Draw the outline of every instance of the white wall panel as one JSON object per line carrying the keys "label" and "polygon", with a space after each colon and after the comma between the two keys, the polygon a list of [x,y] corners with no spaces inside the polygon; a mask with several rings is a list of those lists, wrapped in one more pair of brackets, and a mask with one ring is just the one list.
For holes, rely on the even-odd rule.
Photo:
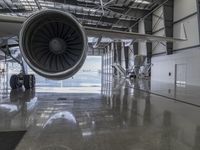
{"label": "white wall panel", "polygon": [[200,44],[199,43],[199,33],[198,18],[197,15],[193,16],[176,24],[174,24],[174,37],[179,38],[181,36],[181,32],[184,32],[180,30],[183,23],[184,25],[188,40],[183,42],[175,42],[174,45],[174,49],[178,49],[182,48],[189,47],[196,45]]}
{"label": "white wall panel", "polygon": [[[152,60],[153,65],[152,68],[152,80],[160,81],[165,82],[174,83],[175,79],[175,64],[187,64],[186,80],[187,84],[192,85],[200,86],[200,63],[200,48],[192,48],[194,49],[184,50],[186,51],[181,51],[172,55],[164,56],[153,57]],[[173,73],[171,74],[173,75],[169,76],[169,72]]]}
{"label": "white wall panel", "polygon": [[147,51],[146,48],[147,50],[146,46],[146,42],[139,42],[138,45],[138,54],[141,55],[147,55]]}
{"label": "white wall panel", "polygon": [[170,71],[172,75],[174,74],[173,64],[174,64],[173,62],[169,60],[167,61],[168,60],[164,61],[158,61],[153,58],[152,60],[152,64],[153,64],[151,72],[152,76],[152,80],[166,82],[173,83],[174,81],[174,80],[173,76],[169,76],[170,75],[168,75]]}
{"label": "white wall panel", "polygon": [[[156,54],[164,52],[166,52],[166,46],[165,46],[161,44],[156,43],[158,42],[153,42],[152,45],[152,54]],[[160,31],[153,35],[161,36],[165,36],[165,30],[164,29]],[[163,42],[163,44],[166,44],[166,42]]]}
{"label": "white wall panel", "polygon": [[196,12],[197,10],[196,0],[174,0],[174,21],[180,20],[181,19],[187,16]]}
{"label": "white wall panel", "polygon": [[[154,34],[154,35],[159,36],[165,36],[164,22],[163,7],[160,8],[153,13],[154,14],[152,18],[152,22],[153,32],[157,31],[159,31]],[[166,52],[166,47],[164,45],[160,44],[157,42],[153,42],[152,45],[152,54],[156,54]],[[162,18],[157,18],[160,17]],[[166,44],[165,42],[164,44]],[[161,29],[163,30],[160,30]]]}
{"label": "white wall panel", "polygon": [[[152,22],[153,32],[157,31],[162,28],[164,28],[164,19],[163,21],[164,17],[163,12],[163,7],[161,7],[161,8],[154,12],[153,14],[154,14],[152,18]],[[160,19],[161,18],[163,19]]]}

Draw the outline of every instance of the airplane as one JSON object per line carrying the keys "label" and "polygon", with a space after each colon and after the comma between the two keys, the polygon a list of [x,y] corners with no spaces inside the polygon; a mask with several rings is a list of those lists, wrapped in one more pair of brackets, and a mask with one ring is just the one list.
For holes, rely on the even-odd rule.
{"label": "airplane", "polygon": [[[50,79],[59,80],[65,79],[71,77],[80,69],[83,64],[85,60],[87,55],[88,45],[87,37],[95,37],[100,39],[98,42],[103,38],[110,38],[114,40],[118,40],[123,39],[133,40],[154,41],[167,41],[165,42],[184,41],[188,39],[182,39],[150,35],[146,34],[142,34],[131,32],[120,31],[108,29],[103,29],[91,27],[82,26],[78,21],[72,14],[58,10],[46,9],[48,10],[41,10],[29,16],[28,18],[16,16],[10,16],[0,15],[0,50],[7,56],[15,59],[9,49],[9,47],[13,45],[8,43],[4,42],[13,37],[19,46],[20,50],[20,53],[22,57],[22,61],[19,61],[22,67],[22,72],[17,75],[12,75],[10,81],[10,85],[12,89],[16,89],[23,86],[27,89],[34,88],[35,86],[35,79],[34,75],[29,75],[25,69],[23,68],[26,63],[33,71],[42,76]],[[16,43],[12,44],[16,46]]]}

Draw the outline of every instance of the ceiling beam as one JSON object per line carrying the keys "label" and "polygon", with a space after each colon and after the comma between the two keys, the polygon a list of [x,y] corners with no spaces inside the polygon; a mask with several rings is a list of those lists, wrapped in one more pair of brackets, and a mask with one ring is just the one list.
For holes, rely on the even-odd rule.
{"label": "ceiling beam", "polygon": [[[117,21],[119,19],[115,18],[109,18],[104,16],[100,17],[102,16],[90,16],[82,14],[76,14],[74,13],[72,14],[78,18],[82,18],[92,20],[99,21],[101,17],[101,21],[103,22],[112,23]],[[128,25],[129,24],[131,23],[129,22],[133,23],[137,21],[135,21],[123,20],[122,18],[123,22],[123,23]]]}
{"label": "ceiling beam", "polygon": [[0,8],[0,13],[20,13],[31,12],[31,11],[24,9],[14,9],[2,8],[1,10]]}

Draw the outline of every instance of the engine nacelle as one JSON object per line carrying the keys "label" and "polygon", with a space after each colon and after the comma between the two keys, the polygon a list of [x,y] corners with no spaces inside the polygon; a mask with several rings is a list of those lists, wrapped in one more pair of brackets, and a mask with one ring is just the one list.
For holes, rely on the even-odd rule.
{"label": "engine nacelle", "polygon": [[35,72],[44,77],[52,79],[63,79],[68,78],[72,76],[80,69],[84,62],[86,57],[87,49],[87,38],[84,31],[83,27],[81,25],[71,14],[55,10],[45,10],[34,14],[27,19],[24,23],[20,32],[19,42],[21,53],[23,57],[26,62]]}

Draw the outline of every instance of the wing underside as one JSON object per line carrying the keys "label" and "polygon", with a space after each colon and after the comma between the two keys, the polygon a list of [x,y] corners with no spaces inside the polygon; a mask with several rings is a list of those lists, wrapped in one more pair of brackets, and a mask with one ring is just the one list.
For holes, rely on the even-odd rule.
{"label": "wing underside", "polygon": [[127,39],[137,41],[141,41],[154,42],[152,41],[163,42],[161,41],[169,42],[184,41],[188,39],[183,39],[168,37],[158,36],[146,34],[141,34],[133,32],[118,31],[116,30],[104,29],[89,27],[84,27],[86,32],[87,36],[92,37],[102,37],[109,38],[115,40]]}

